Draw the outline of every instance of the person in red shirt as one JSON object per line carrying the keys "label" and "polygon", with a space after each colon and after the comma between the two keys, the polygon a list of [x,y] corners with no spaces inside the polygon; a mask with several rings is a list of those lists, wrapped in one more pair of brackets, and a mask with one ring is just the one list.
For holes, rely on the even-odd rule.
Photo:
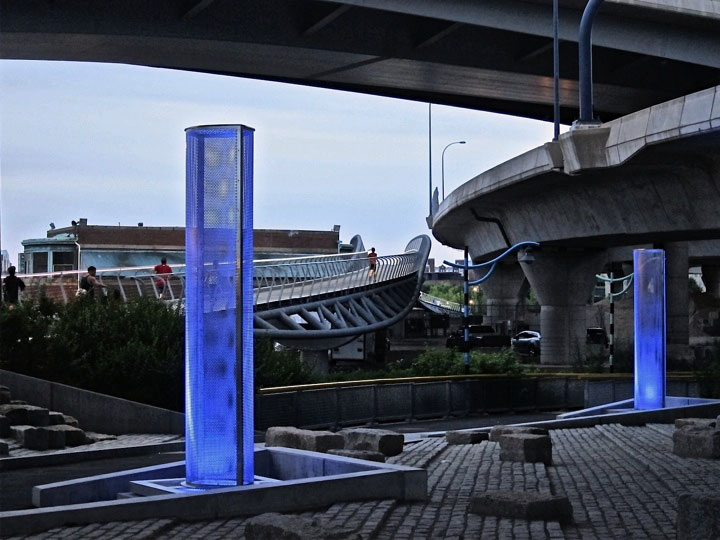
{"label": "person in red shirt", "polygon": [[370,253],[368,253],[369,269],[369,276],[374,278],[376,274],[377,266],[377,258],[378,256],[376,252],[374,247],[372,247]]}
{"label": "person in red shirt", "polygon": [[154,273],[158,274],[163,276],[155,280],[157,288],[159,292],[159,297],[162,298],[168,283],[168,276],[163,274],[172,274],[172,268],[168,265],[165,256],[161,260],[161,264],[154,266]]}

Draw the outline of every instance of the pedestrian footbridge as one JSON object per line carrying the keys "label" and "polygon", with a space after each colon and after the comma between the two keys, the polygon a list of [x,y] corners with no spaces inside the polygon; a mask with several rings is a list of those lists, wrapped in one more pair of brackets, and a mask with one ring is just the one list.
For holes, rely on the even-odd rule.
{"label": "pedestrian footbridge", "polygon": [[[412,308],[418,299],[431,243],[429,236],[421,235],[411,240],[401,254],[378,256],[375,274],[369,271],[367,252],[363,251],[336,255],[254,260],[254,319],[255,335],[302,346],[306,342],[340,343],[358,335],[385,328],[402,319]],[[134,298],[148,297],[184,306],[185,265],[173,265],[173,274],[153,275],[153,266],[99,269],[96,276],[107,288],[102,292],[118,301],[126,302]],[[24,300],[48,297],[67,303],[75,297],[83,271],[19,275],[26,283]],[[206,309],[218,310],[230,308],[211,295],[205,298]]]}

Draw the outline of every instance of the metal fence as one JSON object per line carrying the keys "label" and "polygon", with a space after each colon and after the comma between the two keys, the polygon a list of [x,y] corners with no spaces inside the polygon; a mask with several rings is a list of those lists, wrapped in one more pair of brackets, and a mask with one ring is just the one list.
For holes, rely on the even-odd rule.
{"label": "metal fence", "polygon": [[[570,410],[591,407],[632,397],[632,379],[589,380],[576,377],[506,377],[499,376],[471,379],[367,384],[355,386],[342,386],[263,393],[256,395],[255,414],[256,429],[263,430],[271,426],[288,425],[311,429],[410,421],[437,418],[460,417],[472,414],[487,413]],[[691,379],[668,380],[668,395],[699,397],[698,383]]]}

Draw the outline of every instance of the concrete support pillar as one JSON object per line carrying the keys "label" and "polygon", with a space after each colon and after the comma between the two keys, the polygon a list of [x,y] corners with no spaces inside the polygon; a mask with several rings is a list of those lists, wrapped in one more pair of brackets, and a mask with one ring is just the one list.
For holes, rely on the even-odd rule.
{"label": "concrete support pillar", "polygon": [[688,355],[689,337],[689,303],[688,280],[689,265],[688,256],[688,242],[669,242],[659,246],[665,250],[666,260],[666,321],[667,349],[668,359],[684,358]]}
{"label": "concrete support pillar", "polygon": [[329,350],[324,349],[320,350],[301,350],[301,359],[311,368],[314,375],[327,375],[329,372]]}
{"label": "concrete support pillar", "polygon": [[720,266],[710,265],[702,265],[702,279],[706,289],[706,292],[712,295],[716,298],[720,298]]}
{"label": "concrete support pillar", "polygon": [[534,261],[520,263],[541,305],[541,364],[565,365],[584,360],[587,324],[586,319],[586,307],[590,301],[596,280],[595,275],[603,266],[604,251],[552,251],[545,249],[533,251]]}
{"label": "concrete support pillar", "polygon": [[486,308],[483,323],[492,325],[504,321],[514,321],[517,317],[517,309],[522,300],[520,292],[526,278],[518,262],[514,262],[498,264],[491,277],[480,285],[485,296]]}
{"label": "concrete support pillar", "polygon": [[[608,271],[612,273],[613,278],[618,278],[622,277],[626,274],[623,269],[623,262],[613,262],[608,265],[609,269]],[[613,294],[616,294],[622,291],[623,287],[623,282],[616,282],[610,284],[610,289]],[[631,269],[628,273],[632,273]],[[631,264],[629,268],[632,268]]]}

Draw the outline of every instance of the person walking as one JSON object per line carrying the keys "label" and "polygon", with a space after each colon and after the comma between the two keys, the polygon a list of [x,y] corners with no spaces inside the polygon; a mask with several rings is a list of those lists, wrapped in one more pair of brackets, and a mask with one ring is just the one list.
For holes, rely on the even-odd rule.
{"label": "person walking", "polygon": [[165,274],[172,274],[172,268],[168,265],[165,257],[161,257],[161,264],[154,266],[154,273],[161,276],[154,281],[159,292],[159,298],[162,298],[166,289],[168,286],[168,281],[169,277]]}
{"label": "person walking", "polygon": [[372,247],[370,253],[368,253],[369,269],[369,277],[375,278],[377,270],[377,262],[378,256],[376,252],[374,247]]}
{"label": "person walking", "polygon": [[86,292],[88,296],[93,297],[95,296],[95,289],[103,288],[108,289],[109,287],[105,285],[98,280],[96,276],[96,272],[97,270],[95,266],[89,266],[87,270],[88,274],[82,278],[80,284],[80,288]]}
{"label": "person walking", "polygon": [[8,275],[3,280],[3,288],[5,300],[10,304],[17,304],[19,301],[19,292],[24,291],[25,287],[24,281],[15,275],[16,269],[15,265],[8,268]]}

